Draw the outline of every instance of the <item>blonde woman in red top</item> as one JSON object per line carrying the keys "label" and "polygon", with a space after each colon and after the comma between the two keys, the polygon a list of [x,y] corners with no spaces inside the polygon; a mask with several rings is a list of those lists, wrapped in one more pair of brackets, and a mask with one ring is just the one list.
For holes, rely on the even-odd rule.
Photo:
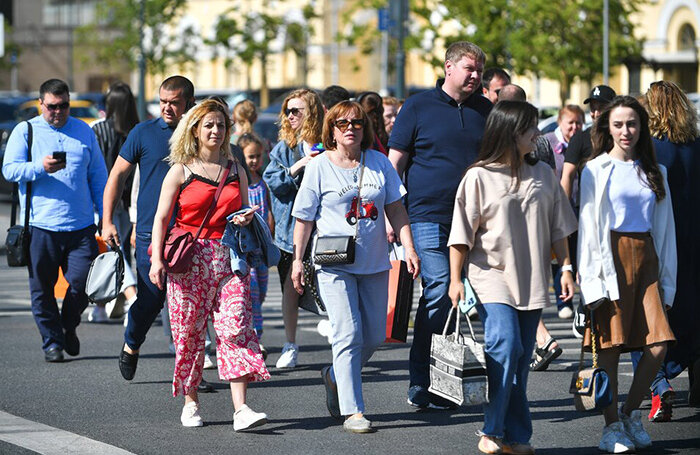
{"label": "blonde woman in red top", "polygon": [[[247,179],[242,167],[235,159],[215,208],[197,240],[189,269],[183,273],[169,273],[167,279],[167,298],[176,356],[172,396],[185,395],[185,403],[181,417],[182,426],[190,427],[203,426],[196,388],[202,378],[206,324],[211,314],[217,336],[217,360],[220,379],[230,382],[234,410],[233,423],[235,432],[266,424],[267,415],[252,411],[246,404],[246,391],[248,382],[270,379],[253,329],[249,275],[241,277],[231,272],[230,250],[219,242],[226,227],[226,216],[248,205]],[[171,139],[171,151],[168,159],[172,167],[164,179],[152,234],[153,254],[149,277],[161,290],[166,284],[166,273],[162,253],[168,223],[175,211],[177,226],[195,235],[212,203],[219,183],[232,156],[230,150],[231,123],[224,105],[214,100],[206,100],[189,111],[181,120]],[[254,208],[237,217],[232,222],[243,226],[250,223],[254,215]]]}

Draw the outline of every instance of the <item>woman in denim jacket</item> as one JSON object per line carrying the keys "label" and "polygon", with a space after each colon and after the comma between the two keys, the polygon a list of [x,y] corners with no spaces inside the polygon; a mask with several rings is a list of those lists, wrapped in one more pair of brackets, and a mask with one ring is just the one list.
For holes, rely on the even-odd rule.
{"label": "woman in denim jacket", "polygon": [[294,227],[294,221],[291,215],[292,207],[303,176],[305,167],[312,158],[319,153],[324,111],[320,97],[313,91],[306,89],[299,89],[290,93],[284,100],[280,114],[280,141],[270,152],[270,162],[263,175],[263,179],[270,189],[273,216],[275,220],[275,244],[282,250],[278,268],[283,295],[282,302],[283,319],[285,327],[286,342],[281,355],[276,364],[276,368],[295,368],[297,363],[298,347],[296,343],[296,331],[298,316],[298,302],[299,296],[295,291],[289,278],[292,260],[292,235]]}

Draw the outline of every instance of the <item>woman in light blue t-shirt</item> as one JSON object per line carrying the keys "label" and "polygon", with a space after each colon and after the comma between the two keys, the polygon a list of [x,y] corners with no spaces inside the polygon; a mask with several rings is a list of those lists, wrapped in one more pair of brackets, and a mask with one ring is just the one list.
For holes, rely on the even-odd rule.
{"label": "woman in light blue t-shirt", "polygon": [[325,304],[332,327],[333,365],[321,369],[322,377],[325,385],[329,412],[335,419],[345,415],[344,429],[354,433],[372,432],[371,422],[363,416],[365,409],[362,394],[361,370],[385,337],[388,290],[389,259],[385,225],[385,215],[398,233],[405,250],[408,269],[415,279],[419,273],[419,260],[414,248],[407,214],[400,200],[405,191],[396,172],[387,158],[378,151],[368,150],[374,139],[373,127],[359,103],[344,101],[333,107],[325,116],[322,136],[326,151],[307,164],[305,174],[294,203],[292,214],[296,219],[293,237],[294,257],[291,276],[297,293],[303,293],[303,270],[302,259],[315,222],[318,236],[356,236],[355,261],[351,264],[321,266],[317,272],[319,293]]}

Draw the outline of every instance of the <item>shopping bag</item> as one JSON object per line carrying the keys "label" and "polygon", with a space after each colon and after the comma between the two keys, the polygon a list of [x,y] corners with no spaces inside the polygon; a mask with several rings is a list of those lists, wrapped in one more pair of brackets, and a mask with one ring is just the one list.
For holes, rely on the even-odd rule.
{"label": "shopping bag", "polygon": [[[460,312],[453,308],[450,312],[442,334],[433,334],[431,346],[430,381],[429,391],[459,405],[478,405],[488,402],[488,384],[484,348],[476,340],[470,320],[466,318],[469,325],[471,337],[463,337],[460,328]],[[447,331],[454,312],[455,316],[455,332],[447,336]]]}
{"label": "shopping bag", "polygon": [[[64,276],[61,268],[59,268],[59,273],[57,281],[54,287],[54,297],[57,299],[63,299],[65,296],[69,285]],[[105,241],[99,235],[95,235],[98,246],[98,253],[103,253],[107,251],[108,247]]]}
{"label": "shopping bag", "polygon": [[121,250],[117,247],[113,247],[108,251],[99,255],[92,261],[87,277],[85,291],[90,302],[97,304],[104,304],[117,298],[120,293],[123,281],[125,264]]}
{"label": "shopping bag", "polygon": [[408,329],[413,300],[413,287],[414,281],[411,273],[408,271],[407,264],[403,259],[403,249],[395,244],[391,245],[392,250],[390,254],[391,262],[391,269],[389,273],[389,281],[387,315],[386,334],[386,342],[398,342],[405,343],[407,338]]}

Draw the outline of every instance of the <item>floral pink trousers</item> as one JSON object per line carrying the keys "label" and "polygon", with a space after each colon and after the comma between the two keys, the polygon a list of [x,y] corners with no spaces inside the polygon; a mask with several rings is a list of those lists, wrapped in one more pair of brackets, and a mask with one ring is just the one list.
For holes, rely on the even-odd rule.
{"label": "floral pink trousers", "polygon": [[211,314],[216,335],[218,372],[220,379],[228,381],[248,375],[250,382],[269,379],[270,375],[263,360],[253,325],[252,307],[250,295],[250,276],[241,277],[232,273],[230,265],[230,250],[217,240],[197,240],[190,270],[181,274],[169,274],[167,284],[167,296],[173,340],[176,348],[176,357],[173,382],[173,396],[189,394],[201,382],[204,358],[206,323]]}

